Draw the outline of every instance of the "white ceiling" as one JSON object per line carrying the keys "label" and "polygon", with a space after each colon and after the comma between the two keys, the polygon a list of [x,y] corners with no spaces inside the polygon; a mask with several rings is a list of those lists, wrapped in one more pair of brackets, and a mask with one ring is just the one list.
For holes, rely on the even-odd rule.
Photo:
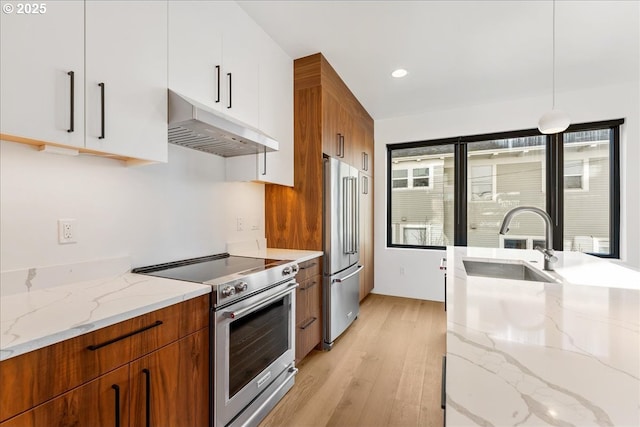
{"label": "white ceiling", "polygon": [[[245,11],[294,59],[321,51],[375,120],[421,112],[489,103],[548,94],[551,107],[552,63],[552,1],[487,1],[260,1],[238,1]],[[556,8],[556,106],[562,107],[562,92],[629,81],[638,81],[640,70],[640,1],[557,0]],[[410,71],[408,76],[400,80],[390,77],[391,71],[401,67]]]}

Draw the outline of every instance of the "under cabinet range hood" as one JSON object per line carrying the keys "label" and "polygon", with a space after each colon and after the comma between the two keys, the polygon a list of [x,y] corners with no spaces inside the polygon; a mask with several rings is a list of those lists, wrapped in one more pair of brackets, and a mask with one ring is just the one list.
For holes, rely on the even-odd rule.
{"label": "under cabinet range hood", "polygon": [[168,139],[170,143],[224,157],[231,157],[254,154],[261,152],[278,151],[278,142],[260,131],[252,128],[200,103],[169,89],[168,94]]}

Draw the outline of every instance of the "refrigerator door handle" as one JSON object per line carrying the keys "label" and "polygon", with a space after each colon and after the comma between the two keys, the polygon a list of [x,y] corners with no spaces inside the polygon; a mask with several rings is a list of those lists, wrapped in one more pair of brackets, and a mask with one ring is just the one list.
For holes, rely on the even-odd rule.
{"label": "refrigerator door handle", "polygon": [[335,283],[341,283],[349,279],[359,273],[365,267],[360,265],[357,269],[353,272],[344,277],[332,280],[332,284]]}
{"label": "refrigerator door handle", "polygon": [[342,220],[343,230],[343,254],[350,254],[350,214],[349,208],[350,210],[349,185],[349,178],[345,177],[342,182],[343,204],[343,216]]}
{"label": "refrigerator door handle", "polygon": [[352,181],[352,193],[353,213],[352,232],[353,244],[352,246],[353,254],[357,254],[359,250],[358,246],[359,244],[359,222],[358,187],[358,178],[353,176]]}

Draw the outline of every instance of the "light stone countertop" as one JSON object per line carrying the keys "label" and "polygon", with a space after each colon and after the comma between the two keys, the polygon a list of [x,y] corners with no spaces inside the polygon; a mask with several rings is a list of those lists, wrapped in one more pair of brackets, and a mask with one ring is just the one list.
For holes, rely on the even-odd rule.
{"label": "light stone countertop", "polygon": [[[1,272],[0,277],[0,361],[74,337],[211,292],[211,286],[130,273],[129,259],[125,257],[66,265]],[[303,262],[324,255],[321,251],[246,248],[234,251],[233,255],[256,257]]]}
{"label": "light stone countertop", "polygon": [[540,270],[542,266],[542,254],[532,250],[449,247],[447,251],[447,354],[446,377],[446,426],[538,426],[542,425],[611,426],[640,426],[640,273],[603,259],[573,252],[555,252],[559,259],[554,276],[559,283],[526,282],[514,280],[467,276],[463,259],[490,259],[524,260]]}
{"label": "light stone countertop", "polygon": [[[103,268],[104,277],[81,280],[63,284],[49,285],[59,279],[61,266],[54,268],[33,269],[11,272],[3,272],[1,286],[13,291],[3,293],[0,299],[0,360],[4,360],[144,314],[193,298],[210,293],[211,286],[122,272],[107,275]],[[65,266],[64,270],[75,270],[75,266]],[[18,292],[14,289],[20,286],[25,289]],[[36,285],[23,287],[33,281]],[[88,262],[83,264],[80,269],[87,267]]]}

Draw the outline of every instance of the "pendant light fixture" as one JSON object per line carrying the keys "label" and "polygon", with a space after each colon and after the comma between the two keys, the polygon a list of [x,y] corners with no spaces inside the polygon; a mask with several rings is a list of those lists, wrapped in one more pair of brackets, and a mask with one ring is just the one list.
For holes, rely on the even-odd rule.
{"label": "pendant light fixture", "polygon": [[546,134],[553,134],[561,132],[567,129],[570,123],[570,118],[565,112],[555,109],[555,31],[555,0],[553,0],[553,14],[552,37],[553,64],[552,67],[552,109],[541,116],[538,123],[538,128],[541,133]]}

